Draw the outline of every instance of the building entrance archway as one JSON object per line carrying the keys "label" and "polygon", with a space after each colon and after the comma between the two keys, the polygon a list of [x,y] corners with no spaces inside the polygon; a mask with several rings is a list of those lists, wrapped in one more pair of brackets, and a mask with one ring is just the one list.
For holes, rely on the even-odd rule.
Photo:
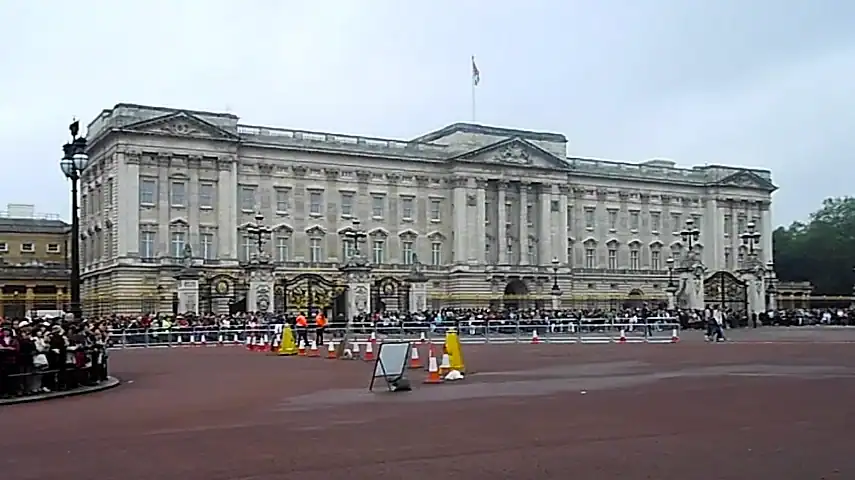
{"label": "building entrance archway", "polygon": [[518,278],[513,278],[508,281],[505,288],[503,301],[505,309],[512,310],[526,309],[529,292],[528,286],[526,285],[524,281]]}

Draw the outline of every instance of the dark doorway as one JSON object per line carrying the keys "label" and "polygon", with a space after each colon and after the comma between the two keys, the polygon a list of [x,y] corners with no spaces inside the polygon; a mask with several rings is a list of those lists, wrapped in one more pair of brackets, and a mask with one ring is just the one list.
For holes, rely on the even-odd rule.
{"label": "dark doorway", "polygon": [[520,278],[514,278],[509,280],[505,287],[503,300],[505,309],[512,310],[526,309],[529,292],[527,285]]}
{"label": "dark doorway", "polygon": [[644,306],[644,296],[643,292],[639,289],[634,289],[629,292],[627,299],[624,304],[624,308],[632,309],[641,308]]}

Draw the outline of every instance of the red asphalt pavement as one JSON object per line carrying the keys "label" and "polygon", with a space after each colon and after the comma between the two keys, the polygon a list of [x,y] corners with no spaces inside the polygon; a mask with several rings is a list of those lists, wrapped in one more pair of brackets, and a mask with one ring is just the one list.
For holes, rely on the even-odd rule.
{"label": "red asphalt pavement", "polygon": [[674,345],[516,345],[466,346],[464,351],[471,374],[461,384],[421,385],[424,372],[415,372],[415,390],[407,393],[367,393],[371,366],[365,362],[267,356],[234,347],[120,351],[111,356],[113,374],[129,383],[97,394],[38,403],[0,407],[0,475],[3,480],[47,479],[171,479],[194,480],[243,479],[499,479],[761,479],[792,480],[855,478],[855,421],[855,345],[804,343],[782,344],[708,344],[684,342]]}

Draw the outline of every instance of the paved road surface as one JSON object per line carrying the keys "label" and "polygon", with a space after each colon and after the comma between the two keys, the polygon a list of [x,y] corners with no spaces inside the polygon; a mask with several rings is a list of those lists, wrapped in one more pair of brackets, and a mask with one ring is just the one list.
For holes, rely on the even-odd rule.
{"label": "paved road surface", "polygon": [[185,480],[252,479],[467,479],[479,478],[584,479],[720,479],[773,478],[780,480],[855,478],[850,418],[855,418],[855,350],[847,344],[709,344],[687,340],[675,345],[531,345],[469,346],[465,351],[468,369],[475,371],[464,383],[428,386],[418,383],[413,393],[372,395],[365,391],[371,366],[363,362],[271,357],[237,348],[210,348],[120,351],[112,357],[115,374],[133,382],[110,392],[37,404],[0,407],[0,468],[4,480],[91,478],[124,480],[178,478]]}

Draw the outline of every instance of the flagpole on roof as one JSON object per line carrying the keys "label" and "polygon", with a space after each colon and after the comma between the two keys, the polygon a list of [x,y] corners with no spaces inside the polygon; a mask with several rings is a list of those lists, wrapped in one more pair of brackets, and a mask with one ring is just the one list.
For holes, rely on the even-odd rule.
{"label": "flagpole on roof", "polygon": [[471,84],[471,120],[474,124],[476,121],[476,87],[480,82],[480,73],[476,64],[474,55],[472,55],[471,58],[472,79]]}

